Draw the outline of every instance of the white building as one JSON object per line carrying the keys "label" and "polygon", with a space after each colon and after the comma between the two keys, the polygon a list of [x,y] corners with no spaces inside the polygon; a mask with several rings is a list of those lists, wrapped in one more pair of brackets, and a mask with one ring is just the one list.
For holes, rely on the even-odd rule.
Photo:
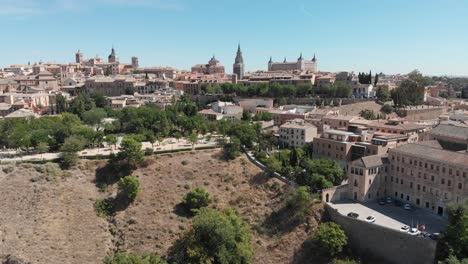
{"label": "white building", "polygon": [[279,141],[281,146],[285,148],[301,147],[307,143],[312,142],[314,137],[317,137],[317,127],[311,124],[305,122],[301,119],[295,119],[286,122],[286,123],[280,126],[279,135],[280,133]]}

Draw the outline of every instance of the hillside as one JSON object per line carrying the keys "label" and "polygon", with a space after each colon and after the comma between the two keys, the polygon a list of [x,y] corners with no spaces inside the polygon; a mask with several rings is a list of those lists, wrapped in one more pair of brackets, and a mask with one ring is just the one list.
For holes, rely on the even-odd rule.
{"label": "hillside", "polygon": [[217,208],[234,207],[252,227],[253,235],[252,241],[255,251],[254,263],[293,263],[303,244],[321,217],[322,207],[318,206],[306,223],[298,226],[292,226],[285,231],[280,225],[278,233],[264,227],[274,210],[278,209],[282,202],[282,194],[288,187],[278,180],[269,178],[259,169],[250,163],[245,156],[230,162],[220,160],[221,150],[207,150],[166,155],[148,158],[146,164],[132,173],[140,178],[142,191],[135,202],[125,210],[117,213],[110,221],[95,215],[93,205],[95,200],[114,194],[116,188],[111,186],[103,193],[96,187],[95,180],[96,172],[105,165],[105,161],[81,161],[77,168],[63,173],[55,164],[40,165],[22,164],[12,170],[13,166],[3,165],[0,175],[0,256],[9,254],[34,263],[100,263],[104,256],[117,250],[135,252],[154,252],[164,256],[172,244],[190,227],[190,218],[185,217],[178,206],[183,196],[192,188],[203,186],[212,194]]}

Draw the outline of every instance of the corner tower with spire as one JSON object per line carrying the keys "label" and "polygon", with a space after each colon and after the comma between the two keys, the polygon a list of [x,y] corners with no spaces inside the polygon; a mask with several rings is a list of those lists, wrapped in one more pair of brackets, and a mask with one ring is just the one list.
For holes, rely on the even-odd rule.
{"label": "corner tower with spire", "polygon": [[236,74],[239,80],[243,79],[244,75],[244,62],[240,45],[239,43],[236,56],[235,61],[233,65],[233,73]]}

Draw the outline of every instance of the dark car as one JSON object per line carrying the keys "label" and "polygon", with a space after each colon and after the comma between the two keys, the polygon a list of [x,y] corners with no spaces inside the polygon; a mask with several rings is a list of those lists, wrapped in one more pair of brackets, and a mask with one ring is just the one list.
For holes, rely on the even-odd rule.
{"label": "dark car", "polygon": [[358,218],[359,215],[356,213],[351,212],[346,216],[353,218]]}
{"label": "dark car", "polygon": [[380,205],[385,205],[386,203],[386,201],[382,199],[383,200],[379,200],[378,203]]}

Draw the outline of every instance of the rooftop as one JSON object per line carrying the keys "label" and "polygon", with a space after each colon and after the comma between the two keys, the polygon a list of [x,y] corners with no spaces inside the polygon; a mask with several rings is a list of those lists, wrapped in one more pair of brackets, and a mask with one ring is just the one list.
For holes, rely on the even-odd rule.
{"label": "rooftop", "polygon": [[435,135],[445,136],[464,140],[468,140],[468,128],[459,126],[444,124],[440,124],[431,131],[430,134]]}
{"label": "rooftop", "polygon": [[388,150],[391,152],[402,153],[424,158],[437,161],[445,162],[451,164],[461,165],[466,167],[468,163],[468,154],[464,153],[444,150],[427,144],[413,143],[415,144],[406,144],[401,146],[394,149]]}

